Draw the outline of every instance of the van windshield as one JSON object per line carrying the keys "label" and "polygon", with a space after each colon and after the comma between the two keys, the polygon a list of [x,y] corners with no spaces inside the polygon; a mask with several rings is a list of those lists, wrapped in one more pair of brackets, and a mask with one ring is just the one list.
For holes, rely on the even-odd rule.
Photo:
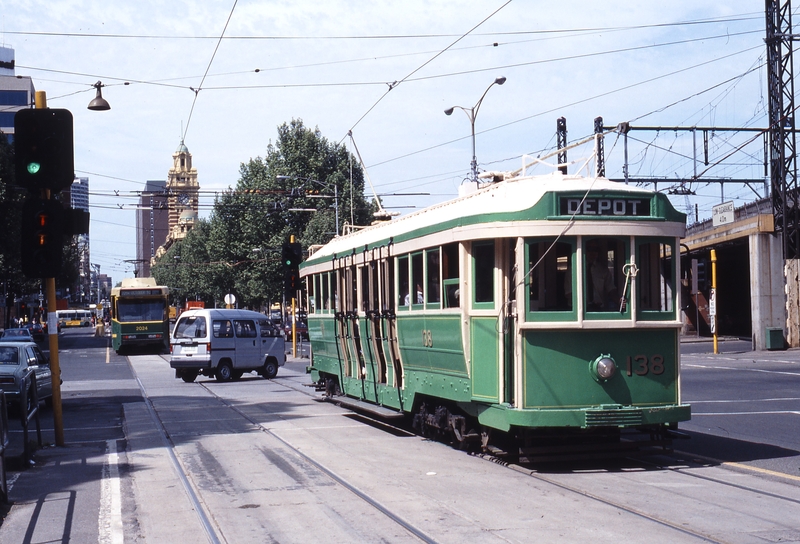
{"label": "van windshield", "polygon": [[204,316],[195,316],[181,319],[176,325],[173,335],[174,338],[201,338],[205,337],[207,328],[206,324],[206,320]]}

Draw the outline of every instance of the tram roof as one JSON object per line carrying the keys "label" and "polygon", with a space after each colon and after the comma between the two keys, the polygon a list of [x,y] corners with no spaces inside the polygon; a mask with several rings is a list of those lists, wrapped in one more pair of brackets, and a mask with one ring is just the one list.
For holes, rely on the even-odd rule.
{"label": "tram roof", "polygon": [[[671,214],[684,215],[674,210],[666,197],[647,189],[611,181],[606,178],[565,175],[557,171],[548,175],[517,177],[487,184],[472,192],[389,221],[375,224],[345,235],[337,237],[313,253],[305,263],[311,264],[350,254],[354,248],[360,249],[390,240],[396,241],[418,232],[436,229],[437,225],[467,224],[521,219],[513,215],[533,209],[547,193],[574,193],[602,195],[611,193],[663,197]],[[531,214],[528,220],[545,219]]]}

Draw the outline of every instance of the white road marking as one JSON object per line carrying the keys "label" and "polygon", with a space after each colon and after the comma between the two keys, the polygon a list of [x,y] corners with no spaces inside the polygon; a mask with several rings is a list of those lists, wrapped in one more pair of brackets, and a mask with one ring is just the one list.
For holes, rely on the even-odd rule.
{"label": "white road marking", "polygon": [[98,523],[99,533],[98,542],[105,544],[124,544],[121,508],[121,497],[118,464],[118,454],[116,446],[116,440],[107,440],[106,461],[103,467],[100,508]]}

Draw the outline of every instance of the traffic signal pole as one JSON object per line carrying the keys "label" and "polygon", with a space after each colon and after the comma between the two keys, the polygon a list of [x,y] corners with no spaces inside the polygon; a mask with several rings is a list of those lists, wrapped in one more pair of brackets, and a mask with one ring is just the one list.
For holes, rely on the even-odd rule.
{"label": "traffic signal pole", "polygon": [[[57,307],[55,283],[55,277],[44,278],[48,311],[48,326],[50,365],[51,375],[55,442],[57,446],[65,446],[64,435],[61,390],[61,376],[58,349],[58,332]],[[35,103],[36,109],[47,109],[45,91],[35,91]],[[48,201],[51,196],[51,189],[41,189],[41,198]]]}

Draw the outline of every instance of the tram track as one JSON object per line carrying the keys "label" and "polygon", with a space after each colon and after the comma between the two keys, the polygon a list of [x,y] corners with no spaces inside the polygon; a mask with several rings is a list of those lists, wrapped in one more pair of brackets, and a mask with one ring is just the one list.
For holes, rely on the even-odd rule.
{"label": "tram track", "polygon": [[[529,465],[513,462],[496,455],[488,453],[479,453],[472,456],[503,467],[572,494],[587,498],[602,504],[619,510],[700,541],[718,544],[724,544],[728,542],[706,532],[688,527],[678,522],[658,516],[624,502],[615,500],[590,491],[579,486],[569,484],[547,475]],[[665,470],[688,478],[697,479],[717,485],[751,494],[756,499],[766,497],[787,503],[800,504],[800,499],[707,475],[690,472],[686,469],[701,468],[703,464],[695,463],[690,466],[683,466],[690,462],[678,457],[692,457],[682,452],[673,452],[670,456],[671,462],[664,463],[649,460],[646,456],[629,457],[623,455],[620,460],[630,461],[639,466],[649,466],[657,470]],[[759,471],[745,465],[730,467],[722,461],[708,459],[719,467],[731,472],[745,472],[752,475],[760,475]],[[360,413],[359,416],[378,423],[380,427],[390,428],[392,432],[409,432],[404,427]],[[312,398],[316,396],[304,387],[297,387],[285,380],[283,384]],[[796,483],[791,476],[778,473],[770,473],[775,478],[783,478],[786,482]]]}
{"label": "tram track", "polygon": [[[280,443],[294,454],[334,482],[351,493],[372,508],[403,529],[419,541],[431,544],[436,544],[436,540],[422,530],[395,513],[389,508],[336,473],[279,436],[218,394],[210,387],[203,383],[198,383],[202,388],[222,406],[235,413],[253,426]],[[200,524],[209,542],[213,544],[228,542],[221,527],[213,521],[213,516],[204,502],[199,487],[193,479],[190,473],[175,453],[176,445],[170,437],[165,425],[148,394],[146,388],[134,371],[135,377],[150,416],[154,423],[168,453],[170,462],[179,478],[193,509],[197,513]],[[303,390],[286,384],[286,380],[280,380],[289,387],[299,391]]]}

